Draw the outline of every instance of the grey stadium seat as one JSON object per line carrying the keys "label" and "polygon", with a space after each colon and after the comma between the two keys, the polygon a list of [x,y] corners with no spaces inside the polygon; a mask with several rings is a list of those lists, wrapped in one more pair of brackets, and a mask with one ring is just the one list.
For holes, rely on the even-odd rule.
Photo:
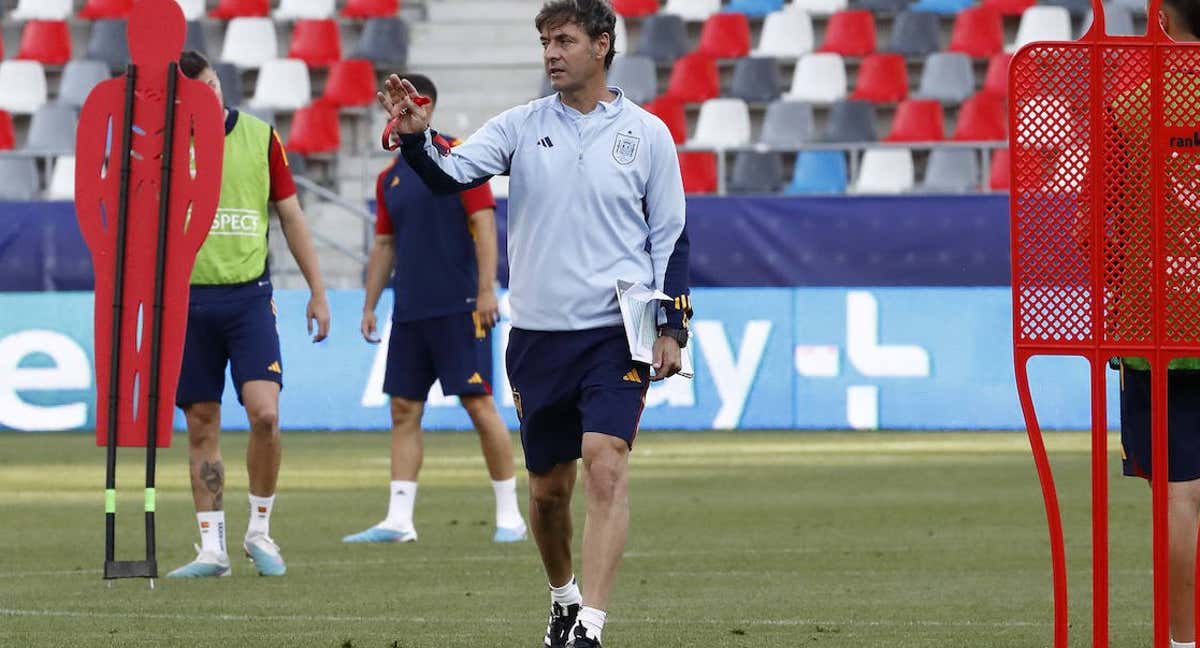
{"label": "grey stadium seat", "polygon": [[642,24],[635,53],[648,57],[659,63],[671,63],[691,50],[690,44],[685,23],[681,17],[673,14],[655,14],[647,17]]}
{"label": "grey stadium seat", "polygon": [[615,57],[608,75],[609,84],[620,88],[627,98],[639,104],[645,103],[658,95],[657,73],[654,61],[644,56],[632,55],[623,55]]}
{"label": "grey stadium seat", "polygon": [[739,98],[749,103],[765,103],[777,99],[781,94],[781,80],[778,63],[775,58],[757,57],[747,57],[736,60],[729,96]]}
{"label": "grey stadium seat", "polygon": [[214,63],[213,68],[220,81],[224,101],[226,106],[239,106],[245,101],[244,88],[240,70],[233,63]]}
{"label": "grey stadium seat", "polygon": [[767,153],[751,151],[741,151],[736,154],[729,186],[730,191],[737,193],[777,193],[782,189],[784,182],[784,173],[781,155],[776,153]]}
{"label": "grey stadium seat", "polygon": [[23,150],[41,153],[71,155],[75,148],[76,112],[72,107],[63,104],[53,103],[41,107],[33,115]]}
{"label": "grey stadium seat", "polygon": [[65,65],[59,87],[58,102],[76,108],[81,107],[91,90],[99,83],[110,78],[110,67],[105,63],[100,61],[86,60],[72,60]]}
{"label": "grey stadium seat", "polygon": [[849,9],[869,10],[874,13],[887,15],[896,14],[904,10],[911,4],[911,0],[852,0],[849,4]]}
{"label": "grey stadium seat", "polygon": [[409,31],[406,23],[398,17],[389,17],[385,18],[372,18],[367,20],[358,43],[349,58],[369,59],[376,64],[397,65],[402,66],[407,62],[409,45]]}
{"label": "grey stadium seat", "polygon": [[1040,4],[1055,6],[1066,8],[1074,20],[1084,17],[1091,12],[1091,4],[1090,0],[1043,0]]}
{"label": "grey stadium seat", "polygon": [[874,106],[868,102],[848,100],[834,103],[831,108],[822,137],[823,142],[831,143],[878,142]]}
{"label": "grey stadium seat", "polygon": [[[1143,33],[1136,30],[1134,19],[1134,10],[1127,6],[1116,2],[1104,3],[1106,30],[1109,35],[1126,36],[1134,36]],[[1078,33],[1078,37],[1082,38],[1083,34],[1090,28],[1093,20],[1091,11],[1088,11],[1081,23],[1081,27]]]}
{"label": "grey stadium seat", "polygon": [[971,60],[968,55],[956,52],[937,52],[930,55],[925,61],[917,95],[921,98],[937,100],[946,103],[959,104],[975,93],[975,77]]}
{"label": "grey stadium seat", "polygon": [[104,61],[114,70],[123,69],[129,63],[130,59],[126,36],[126,20],[113,19],[115,20],[98,20],[93,23],[88,41],[86,59]]}
{"label": "grey stadium seat", "polygon": [[919,187],[922,191],[934,193],[964,193],[978,190],[980,186],[979,164],[977,151],[969,149],[934,148],[931,153],[926,168],[925,178]]}
{"label": "grey stadium seat", "polygon": [[904,11],[896,16],[890,37],[888,51],[912,57],[923,57],[941,49],[939,15],[928,12]]}
{"label": "grey stadium seat", "polygon": [[808,103],[780,100],[769,105],[764,116],[759,143],[768,146],[782,148],[797,148],[812,141],[814,130],[814,118],[812,106]]}
{"label": "grey stadium seat", "polygon": [[11,201],[29,201],[37,198],[39,187],[39,181],[37,168],[33,158],[0,155],[0,200]]}
{"label": "grey stadium seat", "polygon": [[184,48],[186,50],[194,50],[207,55],[207,41],[203,21],[196,20],[187,22],[186,38]]}

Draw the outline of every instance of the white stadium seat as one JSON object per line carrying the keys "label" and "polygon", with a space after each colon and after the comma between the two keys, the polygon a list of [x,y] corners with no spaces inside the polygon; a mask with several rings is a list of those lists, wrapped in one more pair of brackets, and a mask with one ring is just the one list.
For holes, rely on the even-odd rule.
{"label": "white stadium seat", "polygon": [[913,156],[911,150],[902,148],[896,149],[868,149],[863,156],[858,179],[850,189],[851,193],[864,194],[896,194],[912,191],[915,184],[915,174]]}
{"label": "white stadium seat", "polygon": [[18,21],[31,20],[65,20],[71,15],[73,8],[72,0],[20,0],[17,6],[8,17],[14,20]]}
{"label": "white stadium seat", "polygon": [[848,4],[848,0],[794,0],[789,7],[807,12],[813,15],[827,16],[847,8]]}
{"label": "white stadium seat", "polygon": [[47,192],[47,199],[54,201],[66,201],[73,200],[74,196],[75,168],[75,156],[61,156],[56,159]]}
{"label": "white stadium seat", "polygon": [[758,48],[753,51],[751,55],[757,57],[770,57],[784,59],[797,59],[813,50],[815,41],[813,24],[810,15],[802,11],[790,8],[780,11],[772,12],[766,16],[763,26]]}
{"label": "white stadium seat", "polygon": [[259,68],[263,63],[278,58],[278,45],[275,24],[272,19],[261,17],[240,17],[229,20],[220,61],[231,63],[241,68]]}
{"label": "white stadium seat", "polygon": [[1006,49],[1011,53],[1030,43],[1040,41],[1072,41],[1071,17],[1069,12],[1066,8],[1057,6],[1032,6],[1022,14],[1015,41]]}
{"label": "white stadium seat", "polygon": [[281,0],[280,5],[273,15],[276,20],[323,19],[334,17],[335,8],[335,0]]}
{"label": "white stadium seat", "polygon": [[307,66],[303,61],[296,59],[276,59],[263,63],[260,70],[254,96],[249,103],[250,107],[256,110],[294,111],[311,102],[311,83]]}
{"label": "white stadium seat", "polygon": [[751,140],[750,116],[747,104],[742,99],[730,98],[719,98],[705,101],[701,106],[694,136],[688,143],[689,146],[719,149],[749,145]]}
{"label": "white stadium seat", "polygon": [[48,92],[45,71],[43,65],[37,61],[15,60],[0,61],[0,109],[13,113],[31,114],[47,102]]}
{"label": "white stadium seat", "polygon": [[206,7],[205,0],[176,0],[182,10],[187,21],[195,21],[204,18]]}
{"label": "white stadium seat", "polygon": [[678,15],[686,21],[705,21],[712,15],[720,11],[721,7],[721,0],[668,0],[667,4],[662,8],[661,13]]}
{"label": "white stadium seat", "polygon": [[787,96],[787,100],[824,104],[828,104],[844,99],[848,91],[848,83],[845,62],[841,55],[834,53],[811,53],[803,56],[796,65],[791,89]]}

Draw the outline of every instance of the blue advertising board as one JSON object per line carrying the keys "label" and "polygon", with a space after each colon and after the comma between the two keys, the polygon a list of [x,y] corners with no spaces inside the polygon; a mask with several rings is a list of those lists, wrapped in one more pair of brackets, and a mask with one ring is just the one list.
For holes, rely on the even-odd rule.
{"label": "blue advertising board", "polygon": [[[1015,392],[1011,350],[1010,291],[1006,288],[892,288],[717,288],[696,290],[697,319],[693,323],[695,379],[673,378],[650,388],[642,427],[649,429],[1020,429],[1024,427]],[[0,293],[0,429],[35,431],[91,428],[95,419],[91,293]],[[389,427],[387,397],[381,392],[386,346],[366,344],[358,333],[362,291],[332,292],[333,330],[329,340],[313,345],[305,332],[304,309],[307,293],[281,290],[277,294],[285,383],[281,405],[281,425],[293,429],[379,429]],[[1054,429],[1082,429],[1090,425],[1086,364],[1080,359],[1034,359],[1030,374],[1043,427]],[[454,398],[443,397],[435,385],[424,420],[428,429],[468,429],[471,423]],[[495,394],[508,425],[516,427],[516,416],[504,371],[503,352],[509,328],[506,318],[495,332]],[[227,384],[223,425],[229,429],[246,428],[245,418]],[[1117,421],[1114,378],[1110,382],[1109,420]],[[388,294],[378,310],[382,324],[391,310]]]}

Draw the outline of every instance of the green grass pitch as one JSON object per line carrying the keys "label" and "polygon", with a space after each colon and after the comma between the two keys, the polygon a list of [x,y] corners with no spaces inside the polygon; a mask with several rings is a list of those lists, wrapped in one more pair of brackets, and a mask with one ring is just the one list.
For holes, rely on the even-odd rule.
{"label": "green grass pitch", "polygon": [[[604,641],[613,648],[847,646],[1013,648],[1050,645],[1051,627],[1048,544],[1044,514],[1026,440],[1022,433],[714,433],[642,433],[632,460],[632,530]],[[284,462],[272,531],[290,565],[284,578],[259,578],[239,553],[245,526],[244,434],[228,433],[224,440],[231,553],[238,547],[232,578],[185,582],[160,580],[154,592],[142,581],[117,581],[110,590],[99,577],[103,551],[103,453],[87,435],[0,435],[0,646],[231,646],[427,648],[541,646],[548,596],[533,544],[491,545],[492,493],[472,434],[429,433],[416,517],[421,542],[402,546],[345,546],[339,538],[381,520],[386,508],[387,436],[383,434],[285,433]],[[1112,439],[1113,646],[1150,645],[1149,491],[1141,481],[1120,478],[1116,439]],[[1065,513],[1072,578],[1072,646],[1090,645],[1088,462],[1086,435],[1061,433],[1049,437]],[[159,565],[163,573],[191,559],[197,538],[186,481],[185,438],[178,436],[159,462]],[[123,449],[119,474],[118,559],[140,557],[142,452]],[[581,493],[576,493],[577,537],[582,528]]]}

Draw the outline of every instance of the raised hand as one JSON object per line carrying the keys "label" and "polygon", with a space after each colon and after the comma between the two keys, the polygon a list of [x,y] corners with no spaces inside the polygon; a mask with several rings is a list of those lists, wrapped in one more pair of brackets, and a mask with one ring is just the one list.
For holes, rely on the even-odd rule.
{"label": "raised hand", "polygon": [[421,96],[411,82],[392,73],[384,82],[384,90],[377,94],[377,100],[392,122],[392,134],[397,135],[412,134],[424,132],[429,126],[429,111],[424,107],[430,103],[428,98]]}

